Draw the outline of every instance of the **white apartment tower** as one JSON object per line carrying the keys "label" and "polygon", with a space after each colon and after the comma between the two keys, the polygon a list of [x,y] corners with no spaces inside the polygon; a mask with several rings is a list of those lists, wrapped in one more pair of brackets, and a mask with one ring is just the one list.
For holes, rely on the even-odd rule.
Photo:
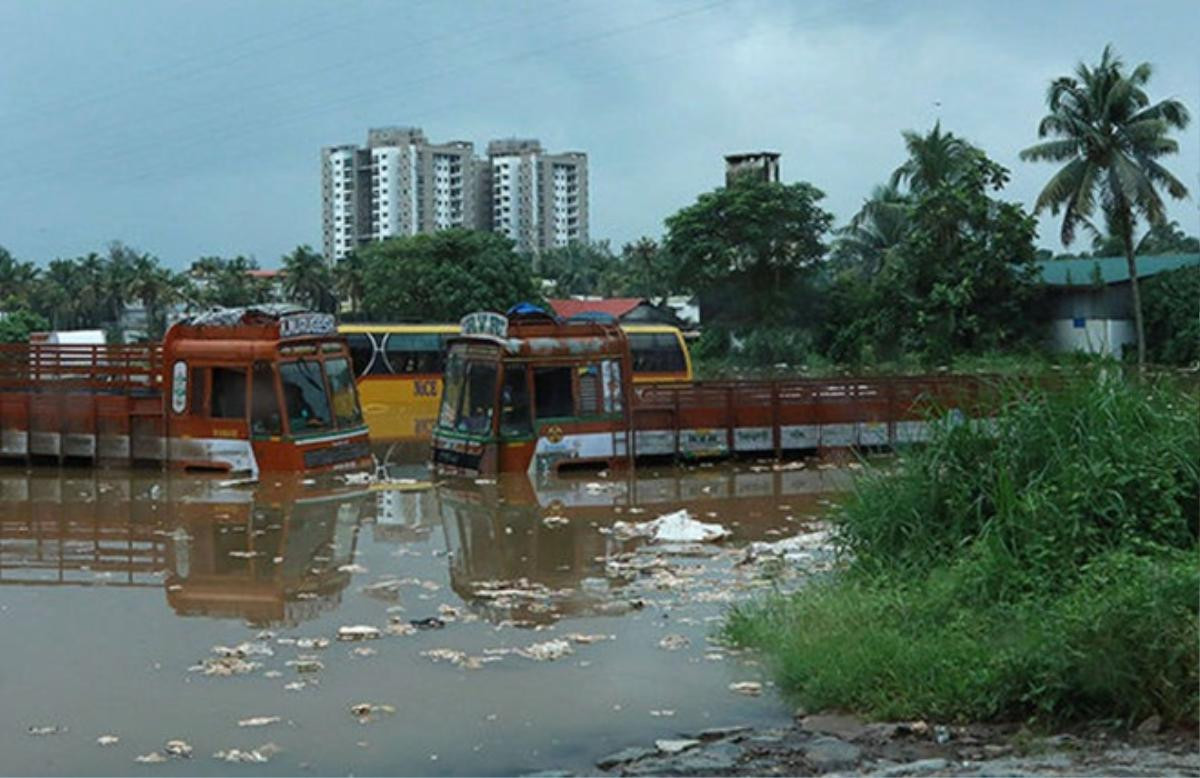
{"label": "white apartment tower", "polygon": [[587,156],[581,153],[546,154],[536,140],[510,139],[489,143],[487,161],[476,158],[471,142],[430,143],[418,127],[371,128],[365,149],[352,145],[333,146],[322,149],[323,248],[328,261],[337,262],[360,245],[392,237],[433,232],[454,227],[493,230],[512,239],[519,251],[533,253],[587,239]]}
{"label": "white apartment tower", "polygon": [[588,239],[587,209],[587,156],[580,152],[546,154],[536,139],[515,139],[495,140],[488,145],[492,200],[491,206],[492,230],[513,239],[519,251],[534,253]]}

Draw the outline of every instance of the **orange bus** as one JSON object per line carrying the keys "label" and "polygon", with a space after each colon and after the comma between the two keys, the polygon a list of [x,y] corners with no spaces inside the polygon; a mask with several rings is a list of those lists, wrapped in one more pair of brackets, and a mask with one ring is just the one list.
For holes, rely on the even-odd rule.
{"label": "orange bus", "polygon": [[[363,324],[341,324],[338,331],[346,337],[353,363],[364,415],[373,441],[428,440],[437,418],[448,340],[460,334],[460,324]],[[690,383],[693,377],[691,359],[681,331],[670,325],[630,324],[620,326],[627,333],[632,357],[632,377],[635,384]]]}
{"label": "orange bus", "polygon": [[156,461],[178,468],[240,472],[256,476],[261,471],[309,471],[358,469],[372,462],[347,347],[337,333],[333,316],[274,306],[257,306],[243,309],[222,309],[192,316],[170,327],[162,344],[120,345],[32,343],[0,346],[0,457],[74,459],[111,462]]}

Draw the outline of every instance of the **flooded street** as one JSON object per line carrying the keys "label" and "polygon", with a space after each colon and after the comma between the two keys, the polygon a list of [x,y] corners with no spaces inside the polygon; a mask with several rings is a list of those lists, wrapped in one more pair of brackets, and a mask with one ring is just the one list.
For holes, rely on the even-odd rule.
{"label": "flooded street", "polygon": [[[0,469],[0,744],[4,773],[173,774],[518,774],[546,769],[595,770],[596,759],[628,746],[712,727],[787,721],[792,713],[751,659],[728,654],[710,641],[728,604],[771,586],[795,586],[828,568],[829,554],[818,518],[848,481],[848,472],[810,464],[785,470],[748,463],[715,467],[639,469],[636,478],[587,475],[532,484],[525,478],[439,483],[428,489],[425,466],[393,467],[387,482],[367,484],[274,481],[239,487],[216,478],[145,471]],[[731,534],[718,542],[669,542],[636,525],[685,508],[695,521],[721,525]],[[797,534],[813,540],[789,550],[800,566],[770,564],[771,544]]]}

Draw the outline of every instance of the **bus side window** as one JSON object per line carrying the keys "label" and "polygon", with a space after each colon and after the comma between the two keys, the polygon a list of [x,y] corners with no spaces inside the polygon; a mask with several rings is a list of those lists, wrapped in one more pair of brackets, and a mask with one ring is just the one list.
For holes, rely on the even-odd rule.
{"label": "bus side window", "polygon": [[444,343],[440,336],[433,334],[409,333],[390,333],[384,343],[384,353],[393,374],[439,374],[443,371],[444,361]]}
{"label": "bus side window", "polygon": [[651,363],[652,357],[651,351],[653,344],[653,336],[645,333],[632,333],[628,335],[632,360],[632,369],[634,373],[653,371]]}
{"label": "bus side window", "polygon": [[257,435],[282,435],[282,422],[275,381],[275,371],[269,362],[256,362],[253,370],[251,404],[251,433]]}
{"label": "bus side window", "polygon": [[527,435],[532,432],[527,372],[524,365],[516,364],[504,365],[504,376],[501,392],[501,434],[507,436]]}
{"label": "bus side window", "polygon": [[572,367],[543,367],[534,369],[535,412],[538,419],[571,417],[573,413],[574,407],[572,379]]}
{"label": "bus side window", "polygon": [[356,378],[367,375],[386,374],[387,370],[383,360],[376,355],[376,347],[374,338],[368,333],[353,333],[346,336]]}
{"label": "bus side window", "polygon": [[191,395],[189,407],[189,414],[196,417],[207,416],[206,390],[208,370],[204,368],[192,367],[190,378],[190,387]]}
{"label": "bus side window", "polygon": [[686,370],[686,366],[678,336],[673,333],[662,333],[654,335],[655,350],[660,361],[657,369],[663,372],[681,372]]}
{"label": "bus side window", "polygon": [[211,414],[212,418],[237,419],[246,419],[246,371],[242,369],[215,367],[211,369]]}
{"label": "bus side window", "polygon": [[602,390],[599,364],[591,364],[578,368],[579,395],[578,400],[578,416],[590,416],[599,415],[603,412],[602,403]]}

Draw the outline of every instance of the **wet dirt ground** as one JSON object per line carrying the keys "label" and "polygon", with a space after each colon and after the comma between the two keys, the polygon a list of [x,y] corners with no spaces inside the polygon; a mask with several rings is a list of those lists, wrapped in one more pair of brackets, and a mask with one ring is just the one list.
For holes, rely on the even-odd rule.
{"label": "wet dirt ground", "polygon": [[[394,467],[383,484],[276,480],[233,486],[219,479],[142,470],[0,469],[0,772],[7,774],[519,774],[552,768],[593,774],[597,759],[625,747],[723,725],[785,726],[792,714],[751,657],[729,654],[710,640],[727,605],[771,587],[802,586],[808,575],[825,575],[832,560],[820,516],[848,484],[849,472],[811,462],[781,470],[765,464],[639,470],[636,477],[588,475],[533,484],[527,478],[439,483],[428,489],[424,466]],[[665,543],[637,534],[637,524],[680,510],[729,530],[729,537],[713,543]],[[798,535],[786,565],[773,564],[773,544]]]}

